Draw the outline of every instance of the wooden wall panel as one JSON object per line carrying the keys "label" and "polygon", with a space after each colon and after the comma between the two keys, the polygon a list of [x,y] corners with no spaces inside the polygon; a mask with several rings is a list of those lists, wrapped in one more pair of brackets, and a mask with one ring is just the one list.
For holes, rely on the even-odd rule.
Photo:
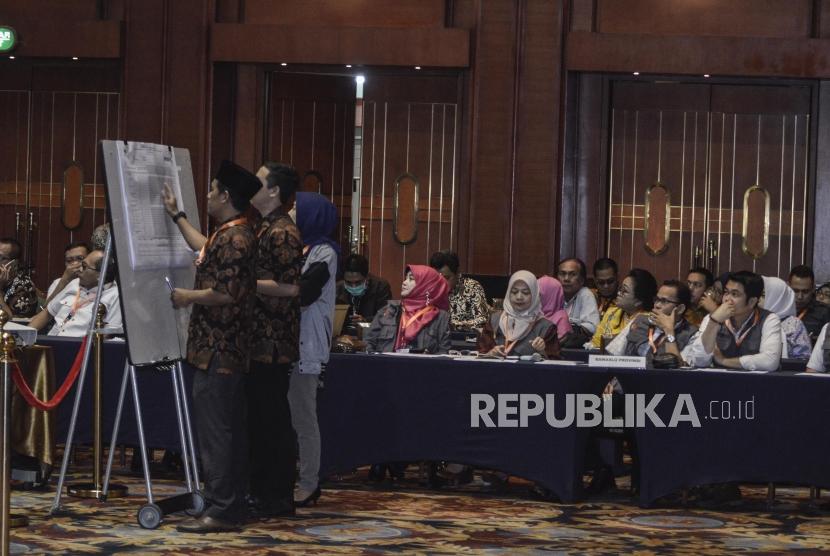
{"label": "wooden wall panel", "polygon": [[271,64],[284,62],[294,64],[355,64],[389,66],[468,67],[470,34],[464,30],[447,28],[337,27],[315,28],[280,25],[216,23],[210,27],[211,60],[219,62],[241,62]]}
{"label": "wooden wall panel", "polygon": [[[815,224],[808,229],[814,231],[812,262],[818,283],[830,282],[830,249],[822,248],[826,238],[830,237],[830,218],[826,217],[830,208],[830,110],[823,109],[819,111],[817,124],[815,128],[815,161],[816,166],[814,203],[810,203],[807,210],[815,215],[814,220]],[[823,81],[819,84],[818,99],[818,106],[825,107],[830,106],[830,82]]]}
{"label": "wooden wall panel", "polygon": [[164,89],[165,5],[165,0],[147,0],[141,3],[131,2],[128,8],[126,27],[125,61],[123,67],[123,128],[126,139],[159,143],[162,138],[162,124],[164,103],[161,93]]}
{"label": "wooden wall panel", "polygon": [[567,34],[566,70],[593,72],[657,74],[730,76],[759,77],[823,78],[830,76],[830,47],[825,40],[778,38],[681,36],[593,33],[578,31]]}
{"label": "wooden wall panel", "polygon": [[513,195],[513,163],[514,111],[516,75],[516,35],[518,15],[512,2],[481,2],[476,36],[473,105],[472,111],[473,141],[471,147],[471,188],[469,221],[478,223],[468,236],[467,248],[469,261],[468,271],[489,274],[507,274],[510,269],[510,236],[504,231],[510,229]]}
{"label": "wooden wall panel", "polygon": [[[385,277],[392,284],[395,296],[406,264],[427,264],[431,252],[455,247],[454,226],[459,203],[457,183],[458,161],[458,133],[457,76],[390,75],[372,77],[367,80],[364,126],[361,221],[366,227],[368,242],[363,251],[370,261],[372,271]],[[412,244],[402,245],[394,240],[392,224],[394,216],[394,185],[397,178],[404,173],[411,173],[419,182],[419,208],[417,216],[417,238]]]}
{"label": "wooden wall panel", "polygon": [[88,21],[97,19],[99,0],[28,0],[24,2],[6,1],[0,7],[0,15],[6,24],[15,19],[22,18],[42,18],[48,13],[48,18],[57,21]]}
{"label": "wooden wall panel", "polygon": [[210,94],[212,90],[212,66],[208,61],[207,34],[214,15],[212,0],[177,0],[166,3],[166,47],[163,66],[165,70],[163,97],[163,143],[189,149],[196,191],[196,196],[203,222],[207,221],[205,198],[212,167],[217,167],[218,161],[211,165],[209,144],[210,124]]}
{"label": "wooden wall panel", "polygon": [[351,77],[300,74],[276,71],[269,74],[270,84],[266,138],[266,159],[291,164],[296,168],[301,177],[310,171],[317,171],[322,177],[322,192],[337,206],[340,220],[336,235],[343,246],[348,249],[347,229],[350,212],[350,197],[353,162],[355,85]]}
{"label": "wooden wall panel", "polygon": [[[662,279],[684,275],[693,262],[696,247],[705,250],[710,240],[718,253],[713,269],[716,274],[727,270],[749,269],[768,275],[786,277],[790,267],[801,263],[806,256],[806,208],[809,89],[797,86],[775,88],[715,86],[692,85],[622,84],[614,89],[612,120],[612,162],[609,177],[611,185],[607,253],[619,261],[622,271],[635,266],[647,269]],[[771,195],[769,252],[757,262],[742,251],[743,194],[754,183],[760,183]],[[644,248],[644,199],[647,188],[658,180],[671,191],[672,199],[670,246],[667,252],[651,256]],[[674,93],[690,100],[687,109],[677,109],[677,101],[667,100]],[[788,102],[771,102],[765,111],[761,99],[776,99],[790,90]],[[723,112],[725,106],[759,109],[756,113]],[[650,102],[657,95],[672,107],[667,109]],[[783,106],[791,106],[793,113],[777,114]],[[640,109],[635,106],[638,98],[643,103]],[[704,103],[710,103],[705,110],[699,110]]]}
{"label": "wooden wall panel", "polygon": [[245,23],[324,26],[337,27],[440,27],[444,25],[445,11],[445,0],[419,0],[415,2],[408,0],[282,0],[278,2],[271,0],[244,0],[244,9]]}
{"label": "wooden wall panel", "polygon": [[572,0],[570,3],[570,31],[586,31],[591,32],[596,31],[596,12],[597,4],[596,0]]}
{"label": "wooden wall panel", "polygon": [[[25,90],[11,91],[7,90],[0,92],[0,126],[4,131],[0,136],[0,186],[5,194],[0,207],[0,236],[18,236],[16,213],[25,212],[25,194],[29,168],[30,148],[28,139],[30,118],[31,91]],[[13,197],[9,199],[8,193],[13,193]]]}
{"label": "wooden wall panel", "polygon": [[799,38],[811,37],[814,1],[810,0],[711,0],[704,2],[690,2],[686,0],[597,0],[597,31],[601,33],[652,34],[699,36],[737,36]]}
{"label": "wooden wall panel", "polygon": [[123,91],[123,135],[130,140],[169,144],[190,149],[197,201],[204,222],[208,221],[204,203],[210,166],[207,160],[209,155],[208,134],[209,95],[211,90],[211,67],[207,60],[207,43],[208,27],[214,15],[213,0],[186,0],[173,2],[168,0],[149,0],[140,3],[130,2],[127,11]]}
{"label": "wooden wall panel", "polygon": [[600,234],[588,232],[595,230],[604,230],[607,226],[608,197],[607,193],[608,159],[607,161],[609,119],[607,111],[607,88],[605,79],[595,75],[570,76],[567,94],[573,98],[568,100],[564,172],[561,186],[560,225],[558,229],[559,258],[576,256],[590,262],[604,256],[605,238]]}
{"label": "wooden wall panel", "polygon": [[[10,170],[0,178],[0,235],[15,235],[16,213],[20,213],[21,228],[19,237],[34,266],[33,279],[42,290],[62,269],[63,245],[74,240],[88,240],[94,227],[105,220],[103,173],[97,141],[118,137],[118,92],[33,91],[16,94],[21,99],[21,106],[15,108],[14,127],[20,131],[15,148],[4,149],[3,167]],[[84,169],[85,184],[82,223],[79,229],[70,232],[61,225],[61,207],[63,172],[71,160],[77,160]],[[34,223],[31,235],[27,234],[30,220],[29,212]],[[32,103],[28,109],[22,102],[24,98]]]}
{"label": "wooden wall panel", "polygon": [[549,62],[561,58],[561,26],[564,15],[562,2],[545,0],[528,0],[524,4],[525,12],[521,15],[522,28],[518,34],[522,42],[519,74],[514,153],[515,174],[511,240],[513,248],[510,260],[510,271],[528,269],[539,274],[552,270],[556,257],[557,243],[554,239],[558,227],[557,202],[559,197],[560,105],[562,76],[560,66]]}
{"label": "wooden wall panel", "polygon": [[213,69],[211,114],[211,133],[209,138],[211,167],[204,179],[210,179],[218,168],[218,164],[225,159],[233,159],[235,124],[235,113],[234,106],[236,93],[237,71],[236,65],[228,64],[215,64]]}

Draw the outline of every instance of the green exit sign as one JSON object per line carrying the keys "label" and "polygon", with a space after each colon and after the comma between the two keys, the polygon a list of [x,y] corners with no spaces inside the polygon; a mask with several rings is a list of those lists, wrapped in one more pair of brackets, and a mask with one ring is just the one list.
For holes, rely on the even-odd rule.
{"label": "green exit sign", "polygon": [[14,29],[10,27],[0,26],[0,52],[7,52],[11,51],[15,48],[17,41],[17,35]]}

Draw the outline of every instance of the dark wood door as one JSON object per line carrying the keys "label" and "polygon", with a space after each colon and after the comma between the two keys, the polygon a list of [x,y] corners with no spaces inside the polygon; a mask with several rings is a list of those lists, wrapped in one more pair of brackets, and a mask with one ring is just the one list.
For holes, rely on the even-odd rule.
{"label": "dark wood door", "polygon": [[[610,127],[611,134],[608,185],[609,210],[605,241],[608,254],[619,261],[622,268],[641,267],[649,270],[659,278],[683,277],[700,252],[705,263],[711,250],[713,273],[746,268],[766,275],[786,276],[790,267],[807,260],[808,155],[810,140],[811,87],[794,85],[775,86],[616,82],[612,85]],[[668,194],[670,207],[666,213],[664,192],[658,190],[659,203],[647,203],[647,192],[659,182]]]}
{"label": "dark wood door", "polygon": [[[63,254],[65,245],[72,241],[89,241],[93,228],[106,220],[103,168],[98,145],[99,140],[119,138],[119,71],[113,66],[76,68],[22,63],[14,67],[4,64],[0,71],[6,90],[0,91],[0,150],[0,236],[15,236],[23,245],[25,262],[30,266],[36,285],[45,291],[51,281],[64,271]],[[80,221],[67,228],[62,217],[64,200],[64,172],[73,161],[83,171],[83,191]]]}

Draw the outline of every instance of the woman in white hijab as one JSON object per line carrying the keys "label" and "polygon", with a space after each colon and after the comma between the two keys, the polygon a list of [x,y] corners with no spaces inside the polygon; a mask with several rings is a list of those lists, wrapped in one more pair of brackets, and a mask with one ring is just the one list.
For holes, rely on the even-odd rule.
{"label": "woman in white hijab", "polygon": [[802,321],[796,317],[795,300],[795,294],[788,284],[781,279],[776,277],[763,276],[764,286],[764,295],[760,304],[765,309],[776,314],[781,322],[783,345],[782,357],[798,359],[809,359],[812,349],[812,345],[807,331]]}
{"label": "woman in white hijab", "polygon": [[520,270],[511,276],[503,304],[504,310],[493,315],[485,326],[479,338],[478,352],[501,357],[512,355],[531,355],[536,353],[548,358],[559,358],[559,347],[556,326],[546,319],[542,311],[538,285],[536,278],[531,272]]}

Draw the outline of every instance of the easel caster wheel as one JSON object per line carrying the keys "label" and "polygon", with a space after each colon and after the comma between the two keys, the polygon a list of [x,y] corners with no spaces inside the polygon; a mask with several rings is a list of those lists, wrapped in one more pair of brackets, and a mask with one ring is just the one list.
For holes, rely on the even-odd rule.
{"label": "easel caster wheel", "polygon": [[192,493],[192,507],[184,511],[186,514],[192,516],[197,516],[204,512],[206,506],[204,496],[200,492],[196,491]]}
{"label": "easel caster wheel", "polygon": [[149,529],[156,529],[162,521],[163,513],[160,507],[155,504],[144,504],[139,510],[137,516],[138,522],[142,528]]}

